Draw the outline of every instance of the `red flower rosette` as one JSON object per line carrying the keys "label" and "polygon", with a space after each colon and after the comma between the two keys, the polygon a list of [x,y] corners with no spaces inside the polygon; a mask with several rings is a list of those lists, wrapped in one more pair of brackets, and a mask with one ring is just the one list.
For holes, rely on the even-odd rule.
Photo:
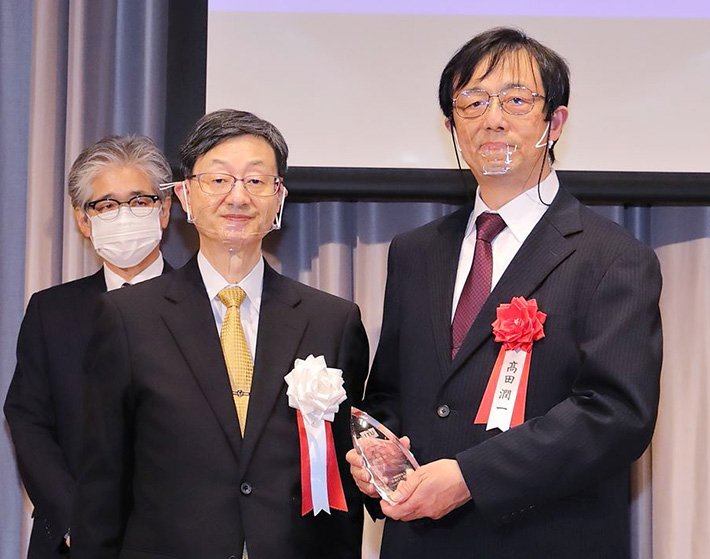
{"label": "red flower rosette", "polygon": [[503,347],[506,351],[520,349],[527,352],[531,350],[533,342],[541,339],[545,336],[543,328],[547,315],[539,310],[536,299],[527,300],[522,297],[514,297],[509,304],[501,304],[497,309],[497,318],[492,324],[495,341],[503,343]]}
{"label": "red flower rosette", "polygon": [[547,315],[539,310],[535,299],[527,300],[522,297],[514,297],[509,304],[501,304],[497,309],[497,318],[492,324],[495,341],[503,343],[493,369],[475,419],[474,424],[487,424],[487,430],[495,428],[505,431],[523,423],[533,343],[545,337],[543,326]]}

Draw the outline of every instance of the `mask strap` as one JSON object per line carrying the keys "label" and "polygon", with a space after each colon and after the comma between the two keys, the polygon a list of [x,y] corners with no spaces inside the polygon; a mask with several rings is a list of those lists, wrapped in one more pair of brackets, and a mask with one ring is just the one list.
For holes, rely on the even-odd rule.
{"label": "mask strap", "polygon": [[186,220],[188,224],[194,224],[194,220],[192,216],[189,199],[188,193],[186,189],[186,181],[182,181],[183,187],[183,193],[185,198]]}
{"label": "mask strap", "polygon": [[193,220],[189,201],[188,194],[186,188],[186,180],[181,181],[177,181],[173,182],[163,183],[159,185],[160,190],[167,190],[174,189],[175,186],[181,184],[183,188],[183,194],[185,198],[185,208],[187,219],[187,223],[194,224],[194,220]]}
{"label": "mask strap", "polygon": [[282,195],[281,198],[280,208],[275,217],[275,220],[271,228],[271,231],[280,230],[282,226],[282,221],[285,199],[286,195]]}
{"label": "mask strap", "polygon": [[549,150],[555,142],[551,140],[548,140],[549,136],[550,122],[548,122],[546,127],[543,133],[540,138],[535,145],[536,148],[543,148],[547,147]]}
{"label": "mask strap", "polygon": [[461,151],[458,143],[458,139],[453,120],[450,120],[450,131],[459,173],[463,187],[465,193],[467,194],[468,198],[473,199],[473,192],[475,192],[475,187],[472,192],[472,190],[467,186],[465,178],[465,174],[461,165],[459,155]]}

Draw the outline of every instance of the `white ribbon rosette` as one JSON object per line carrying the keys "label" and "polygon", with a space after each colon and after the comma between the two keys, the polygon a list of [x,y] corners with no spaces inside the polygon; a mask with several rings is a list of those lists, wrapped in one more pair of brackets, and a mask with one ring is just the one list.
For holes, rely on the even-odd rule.
{"label": "white ribbon rosette", "polygon": [[301,454],[302,514],[304,515],[313,510],[316,516],[321,510],[330,514],[330,507],[347,512],[347,507],[339,474],[332,433],[331,424],[342,402],[346,400],[347,394],[343,387],[344,382],[341,369],[328,368],[324,357],[310,355],[304,360],[296,358],[293,370],[285,377],[289,406],[297,410]]}

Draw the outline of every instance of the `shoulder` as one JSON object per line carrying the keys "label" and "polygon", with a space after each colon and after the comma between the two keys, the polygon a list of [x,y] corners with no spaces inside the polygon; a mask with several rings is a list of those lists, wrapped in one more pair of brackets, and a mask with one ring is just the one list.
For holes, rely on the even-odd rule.
{"label": "shoulder", "polygon": [[582,204],[561,186],[559,193],[541,220],[552,226],[563,237],[569,242],[579,258],[593,262],[596,269],[603,269],[624,255],[641,261],[658,262],[653,249],[637,239],[624,227],[605,217],[595,210]]}
{"label": "shoulder", "polygon": [[397,235],[393,238],[392,243],[404,249],[409,248],[419,250],[430,243],[439,236],[452,236],[463,235],[472,209],[469,203],[447,215],[437,219],[424,225]]}
{"label": "shoulder", "polygon": [[170,271],[151,279],[129,286],[111,291],[101,298],[104,305],[115,306],[122,309],[138,309],[142,311],[147,311],[155,308],[156,303],[162,299],[162,295],[168,292],[176,283],[180,284],[184,281],[182,269]]}
{"label": "shoulder", "polygon": [[275,295],[292,298],[296,306],[312,309],[317,312],[340,313],[347,314],[357,309],[357,305],[346,299],[312,287],[283,275],[273,270],[269,270],[265,275],[264,284],[265,296],[271,288]]}
{"label": "shoulder", "polygon": [[655,251],[649,246],[636,238],[627,230],[617,223],[601,215],[594,210],[580,204],[580,217],[583,229],[583,233],[578,240],[578,250],[586,250],[594,253],[598,257],[604,260],[615,260],[625,255],[632,256],[657,262]]}
{"label": "shoulder", "polygon": [[93,304],[106,290],[105,282],[101,268],[99,271],[89,276],[54,286],[34,293],[31,298],[28,307],[54,308],[73,307],[78,304],[85,302]]}

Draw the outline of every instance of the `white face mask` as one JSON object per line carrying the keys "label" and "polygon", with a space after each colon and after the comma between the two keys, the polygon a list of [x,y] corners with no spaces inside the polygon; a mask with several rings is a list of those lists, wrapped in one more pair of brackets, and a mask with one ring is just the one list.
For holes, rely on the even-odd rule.
{"label": "white face mask", "polygon": [[160,222],[160,208],[155,208],[152,213],[144,217],[138,217],[132,214],[128,207],[121,206],[118,211],[118,216],[112,221],[103,220],[97,216],[90,217],[92,229],[91,237],[94,248],[100,257],[117,267],[123,269],[135,266],[144,260],[160,243],[162,236],[162,230]]}

